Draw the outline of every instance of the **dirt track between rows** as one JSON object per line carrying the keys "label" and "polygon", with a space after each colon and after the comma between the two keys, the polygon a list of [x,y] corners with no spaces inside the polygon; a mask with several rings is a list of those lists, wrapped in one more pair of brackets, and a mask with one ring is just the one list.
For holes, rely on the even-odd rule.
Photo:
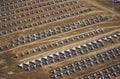
{"label": "dirt track between rows", "polygon": [[120,13],[116,12],[112,10],[111,9],[99,4],[98,2],[89,0],[85,0],[86,2],[100,8],[104,10],[114,14],[115,15],[119,16],[120,18]]}

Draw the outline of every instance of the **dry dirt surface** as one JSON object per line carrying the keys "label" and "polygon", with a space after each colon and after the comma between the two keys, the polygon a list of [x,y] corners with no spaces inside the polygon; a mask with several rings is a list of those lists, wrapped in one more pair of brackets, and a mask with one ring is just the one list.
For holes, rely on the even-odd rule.
{"label": "dry dirt surface", "polygon": [[0,0],[0,79],[120,79],[120,3],[112,3],[112,0]]}

